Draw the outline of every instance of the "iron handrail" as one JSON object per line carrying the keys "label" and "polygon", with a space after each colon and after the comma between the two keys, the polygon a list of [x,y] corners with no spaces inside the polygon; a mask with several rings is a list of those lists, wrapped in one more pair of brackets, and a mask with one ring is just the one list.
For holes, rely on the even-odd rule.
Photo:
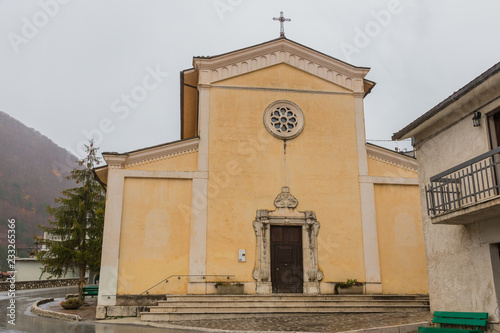
{"label": "iron handrail", "polygon": [[235,275],[182,275],[174,274],[176,275],[171,275],[168,277],[162,280],[153,286],[142,292],[140,295],[143,295],[144,293],[147,295],[149,295],[149,290],[153,289],[154,288],[164,282],[168,283],[168,280],[173,277],[178,277],[179,280],[182,277],[202,277],[202,279],[206,280],[206,277],[227,277],[228,281],[232,276],[234,279]]}

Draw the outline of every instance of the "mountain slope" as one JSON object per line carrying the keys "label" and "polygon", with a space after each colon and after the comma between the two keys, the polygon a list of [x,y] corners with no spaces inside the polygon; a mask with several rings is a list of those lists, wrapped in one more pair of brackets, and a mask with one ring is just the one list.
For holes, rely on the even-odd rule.
{"label": "mountain slope", "polygon": [[61,191],[75,185],[64,179],[75,165],[76,157],[54,143],[49,139],[33,129],[27,127],[23,124],[0,110],[0,270],[5,270],[5,250],[7,243],[7,219],[15,218],[16,222],[16,248],[32,246],[32,235],[41,235],[38,224],[46,225],[48,217],[45,209],[48,204],[53,205],[53,199],[59,196]]}

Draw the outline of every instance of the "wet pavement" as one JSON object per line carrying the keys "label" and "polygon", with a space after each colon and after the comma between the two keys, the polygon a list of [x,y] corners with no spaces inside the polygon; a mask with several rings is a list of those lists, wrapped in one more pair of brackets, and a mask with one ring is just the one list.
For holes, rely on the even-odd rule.
{"label": "wet pavement", "polygon": [[25,332],[36,333],[130,333],[141,332],[148,333],[157,333],[186,332],[186,330],[153,328],[128,325],[119,325],[104,323],[82,322],[73,322],[36,316],[29,311],[33,303],[38,300],[46,298],[53,298],[63,297],[69,293],[76,294],[76,287],[64,287],[60,288],[50,288],[44,289],[22,290],[16,291],[15,301],[15,325],[9,324],[8,309],[11,300],[7,296],[7,292],[0,292],[0,332],[25,333]]}
{"label": "wet pavement", "polygon": [[428,321],[430,316],[430,312],[416,312],[412,313],[351,313],[292,315],[280,317],[264,318],[248,318],[243,320],[239,319],[188,321],[175,322],[171,324],[189,327],[202,327],[217,330],[253,331],[314,332],[343,332],[347,331],[409,324]]}

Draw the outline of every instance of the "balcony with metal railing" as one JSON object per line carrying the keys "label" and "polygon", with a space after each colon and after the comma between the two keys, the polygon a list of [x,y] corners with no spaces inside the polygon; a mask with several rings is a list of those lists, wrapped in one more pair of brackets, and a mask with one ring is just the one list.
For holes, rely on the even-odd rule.
{"label": "balcony with metal railing", "polygon": [[432,218],[432,223],[453,224],[466,224],[500,216],[500,146],[430,178],[430,184],[426,186],[425,190],[428,215]]}

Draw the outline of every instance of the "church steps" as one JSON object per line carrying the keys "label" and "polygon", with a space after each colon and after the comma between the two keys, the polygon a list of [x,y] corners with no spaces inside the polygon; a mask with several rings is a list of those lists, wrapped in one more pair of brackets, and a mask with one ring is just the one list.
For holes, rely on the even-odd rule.
{"label": "church steps", "polygon": [[306,314],[310,313],[319,314],[344,313],[396,313],[425,312],[429,310],[428,306],[423,306],[419,307],[349,307],[327,308],[322,309],[314,308],[303,308],[273,309],[269,308],[268,311],[259,310],[250,312],[248,311],[239,311],[239,308],[232,311],[216,312],[211,312],[204,310],[197,312],[186,312],[182,313],[176,312],[141,312],[141,321],[167,321],[190,320],[219,319],[246,318],[279,316],[289,314]]}
{"label": "church steps", "polygon": [[427,295],[321,295],[315,296],[293,295],[272,295],[268,296],[254,295],[240,295],[236,296],[222,295],[195,295],[179,296],[167,296],[167,301],[159,301],[157,306],[150,307],[148,312],[141,312],[141,321],[167,321],[240,318],[263,317],[270,317],[293,313],[297,314],[318,313],[322,314],[335,313],[344,313],[417,312],[429,310],[429,301]]}
{"label": "church steps", "polygon": [[176,301],[180,302],[201,301],[275,301],[284,300],[289,301],[294,300],[303,301],[334,300],[338,301],[375,300],[395,300],[399,301],[406,300],[429,300],[428,295],[365,295],[367,294],[359,295],[312,295],[290,294],[281,294],[279,295],[166,295],[166,301],[159,301],[162,302],[169,302]]}
{"label": "church steps", "polygon": [[309,306],[333,306],[337,305],[342,306],[359,306],[382,305],[403,305],[405,306],[418,305],[428,306],[428,301],[424,300],[406,300],[402,301],[386,300],[349,300],[345,301],[341,300],[324,300],[304,301],[300,300],[280,301],[262,301],[258,300],[238,301],[196,301],[183,302],[177,302],[159,301],[158,305],[155,309],[178,307],[192,308],[201,306],[206,307],[274,307],[281,306],[286,307]]}
{"label": "church steps", "polygon": [[393,312],[390,310],[402,310],[402,312],[409,312],[418,311],[423,309],[427,310],[429,306],[423,305],[393,305],[325,305],[321,306],[315,305],[309,305],[297,307],[292,305],[284,306],[283,305],[263,307],[254,306],[238,307],[225,306],[215,307],[172,307],[150,308],[150,313],[236,313],[271,312],[296,313],[298,308],[302,312],[318,312],[322,313],[339,312],[350,312],[346,310],[351,310],[357,313],[356,309],[369,310],[368,312]]}

